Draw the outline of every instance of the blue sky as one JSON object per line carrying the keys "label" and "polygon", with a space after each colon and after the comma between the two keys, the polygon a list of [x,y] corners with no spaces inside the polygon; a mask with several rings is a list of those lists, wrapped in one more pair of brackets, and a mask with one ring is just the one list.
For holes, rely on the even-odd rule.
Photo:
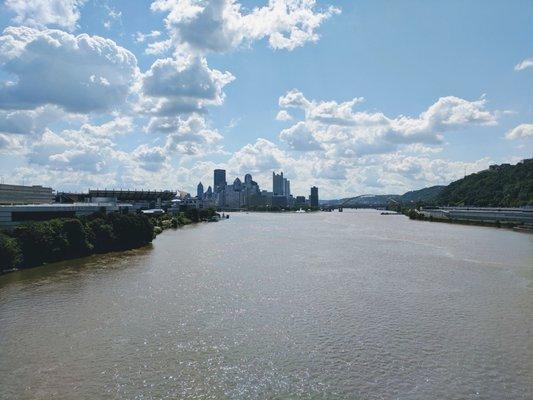
{"label": "blue sky", "polygon": [[290,177],[295,194],[307,194],[311,185],[319,185],[323,199],[369,193],[398,193],[435,184],[443,184],[493,163],[514,162],[533,154],[533,3],[529,1],[346,1],[280,0],[262,1],[194,0],[116,1],[108,0],[5,0],[0,9],[3,34],[0,39],[0,172],[5,182],[43,184],[62,190],[82,190],[92,187],[183,188],[192,192],[198,180],[211,185],[213,167],[227,168],[231,179],[250,171],[263,187],[270,188],[271,170],[282,170]]}

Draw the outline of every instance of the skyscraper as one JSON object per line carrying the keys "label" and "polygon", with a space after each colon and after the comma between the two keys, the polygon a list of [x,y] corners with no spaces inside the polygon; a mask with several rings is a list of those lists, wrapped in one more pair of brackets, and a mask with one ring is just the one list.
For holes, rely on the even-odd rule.
{"label": "skyscraper", "polygon": [[203,184],[200,182],[197,186],[197,197],[199,200],[203,199],[204,195],[204,191]]}
{"label": "skyscraper", "polygon": [[214,172],[214,192],[217,193],[224,189],[226,185],[226,171],[222,169],[215,169]]}
{"label": "skyscraper", "polygon": [[273,172],[273,195],[284,195],[285,187],[285,185],[282,171],[280,174],[275,174],[277,173]]}
{"label": "skyscraper", "polygon": [[319,205],[318,187],[314,186],[312,188],[311,186],[311,191],[309,199],[310,201],[310,206],[313,207],[318,207]]}
{"label": "skyscraper", "polygon": [[286,197],[290,197],[291,192],[290,191],[290,180],[284,179],[284,194]]}

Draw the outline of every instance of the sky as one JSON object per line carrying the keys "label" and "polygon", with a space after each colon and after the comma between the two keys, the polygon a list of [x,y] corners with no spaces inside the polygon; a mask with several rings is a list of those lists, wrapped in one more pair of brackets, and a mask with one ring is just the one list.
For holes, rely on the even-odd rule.
{"label": "sky", "polygon": [[0,180],[5,183],[44,185],[63,191],[84,191],[90,188],[166,189],[194,191],[198,182],[212,186],[214,168],[226,168],[229,182],[250,172],[262,188],[271,190],[272,171],[284,171],[294,195],[308,195],[310,186],[319,186],[321,198],[337,198],[368,194],[398,193],[453,181],[495,163],[514,162],[533,156],[533,2],[529,0],[494,1],[268,0],[4,0],[0,8]]}

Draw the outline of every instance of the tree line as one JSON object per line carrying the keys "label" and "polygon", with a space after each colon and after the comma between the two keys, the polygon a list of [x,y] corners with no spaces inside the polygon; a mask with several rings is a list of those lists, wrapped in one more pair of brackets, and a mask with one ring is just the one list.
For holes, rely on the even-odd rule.
{"label": "tree line", "polygon": [[16,268],[28,268],[51,262],[81,257],[96,253],[103,253],[137,248],[152,242],[154,235],[154,227],[149,218],[140,214],[98,213],[87,217],[75,218],[63,218],[40,222],[32,222],[18,226],[11,232],[0,232],[0,271]]}

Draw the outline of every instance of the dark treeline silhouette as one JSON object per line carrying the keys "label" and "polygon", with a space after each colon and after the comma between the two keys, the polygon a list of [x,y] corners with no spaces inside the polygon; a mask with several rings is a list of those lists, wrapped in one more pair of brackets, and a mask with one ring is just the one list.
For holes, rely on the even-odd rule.
{"label": "dark treeline silhouette", "polygon": [[143,246],[151,242],[154,236],[154,227],[150,220],[145,215],[111,213],[107,215],[103,214],[95,214],[88,217],[80,218],[56,219],[48,221],[30,223],[18,226],[13,231],[0,233],[0,271],[15,268],[28,268],[52,262],[86,256],[90,254],[130,249]]}
{"label": "dark treeline silhouette", "polygon": [[457,181],[453,182],[442,190],[435,199],[434,203],[440,205],[495,207],[517,207],[529,205],[533,205],[533,161],[530,160],[525,162],[514,165],[503,164],[492,169],[483,171],[469,175],[464,178]]}

